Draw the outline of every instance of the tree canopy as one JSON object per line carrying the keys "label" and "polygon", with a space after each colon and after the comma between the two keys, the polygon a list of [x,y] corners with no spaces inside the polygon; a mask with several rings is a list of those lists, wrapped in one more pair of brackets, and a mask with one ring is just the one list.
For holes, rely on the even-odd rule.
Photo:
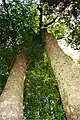
{"label": "tree canopy", "polygon": [[29,68],[26,72],[25,86],[24,91],[24,120],[29,119],[39,119],[46,120],[44,119],[57,120],[62,120],[64,115],[64,112],[59,93],[55,76],[55,73],[52,73],[52,70],[45,51],[44,48],[44,42],[40,36],[39,31],[45,28],[52,34],[58,38],[59,39],[64,37],[67,41],[69,43],[76,46],[77,49],[79,49],[80,39],[79,41],[80,35],[80,5],[79,0],[39,0],[41,1],[33,0],[13,0],[6,2],[5,0],[1,0],[3,1],[0,5],[0,93],[2,92],[11,68],[16,56],[18,52],[17,47],[17,45],[22,44],[25,46],[25,50],[28,55],[30,64],[29,63]]}

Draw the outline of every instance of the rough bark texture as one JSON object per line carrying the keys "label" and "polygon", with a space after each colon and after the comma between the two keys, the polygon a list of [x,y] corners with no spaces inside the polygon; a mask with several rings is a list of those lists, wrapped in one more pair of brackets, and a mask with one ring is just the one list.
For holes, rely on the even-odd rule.
{"label": "rough bark texture", "polygon": [[26,56],[24,52],[23,48],[20,47],[20,53],[16,58],[16,60],[11,71],[6,84],[2,94],[0,98],[0,120],[22,120],[23,118],[23,96],[24,82],[26,67]]}
{"label": "rough bark texture", "polygon": [[44,32],[44,38],[46,46],[46,49],[51,62],[51,65],[53,69],[55,72],[56,76],[58,79],[58,84],[61,97],[63,105],[67,118],[67,120],[80,120],[80,69],[78,68],[70,57],[64,54],[64,53],[59,46],[57,41],[56,38],[49,34],[50,33]]}

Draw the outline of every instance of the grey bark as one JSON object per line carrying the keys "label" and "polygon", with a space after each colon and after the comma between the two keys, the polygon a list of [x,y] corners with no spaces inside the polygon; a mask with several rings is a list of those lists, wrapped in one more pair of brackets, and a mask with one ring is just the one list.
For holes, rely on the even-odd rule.
{"label": "grey bark", "polygon": [[67,118],[67,120],[80,120],[80,70],[75,64],[71,58],[69,56],[65,55],[61,48],[59,46],[57,41],[55,37],[54,37],[48,33],[44,31],[43,35],[45,42],[47,53],[49,58],[50,58],[52,69],[53,67],[53,71],[54,71],[57,78],[59,90],[61,97],[63,105]]}

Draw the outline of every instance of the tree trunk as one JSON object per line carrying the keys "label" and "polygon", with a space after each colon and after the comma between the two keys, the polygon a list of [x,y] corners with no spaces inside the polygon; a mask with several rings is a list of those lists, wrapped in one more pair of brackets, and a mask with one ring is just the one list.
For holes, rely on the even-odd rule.
{"label": "tree trunk", "polygon": [[26,65],[26,56],[22,47],[18,50],[20,50],[20,52],[18,56],[17,55],[16,60],[14,64],[13,63],[13,67],[8,78],[7,82],[0,98],[0,120],[22,120],[23,118],[23,97],[24,81],[25,77]]}
{"label": "tree trunk", "polygon": [[46,46],[46,49],[51,62],[51,65],[53,69],[58,80],[58,85],[62,101],[64,109],[66,114],[67,120],[80,120],[80,70],[75,64],[71,58],[69,56],[65,55],[61,48],[60,48],[56,39],[56,38],[49,34],[50,33],[44,32],[44,34],[43,34]]}

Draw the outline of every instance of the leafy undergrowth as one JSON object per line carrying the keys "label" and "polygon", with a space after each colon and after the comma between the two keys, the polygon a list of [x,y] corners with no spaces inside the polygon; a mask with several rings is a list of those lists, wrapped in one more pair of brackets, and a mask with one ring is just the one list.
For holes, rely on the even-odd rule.
{"label": "leafy undergrowth", "polygon": [[29,67],[27,72],[26,70],[26,76],[24,92],[24,120],[62,120],[64,116],[64,112],[63,110],[61,101],[59,93],[55,76],[51,67],[45,51],[43,48],[43,43],[39,40],[39,36],[35,37],[34,38],[31,43],[29,40],[27,44],[26,43],[27,53],[29,53],[30,58],[29,60],[30,62]]}

